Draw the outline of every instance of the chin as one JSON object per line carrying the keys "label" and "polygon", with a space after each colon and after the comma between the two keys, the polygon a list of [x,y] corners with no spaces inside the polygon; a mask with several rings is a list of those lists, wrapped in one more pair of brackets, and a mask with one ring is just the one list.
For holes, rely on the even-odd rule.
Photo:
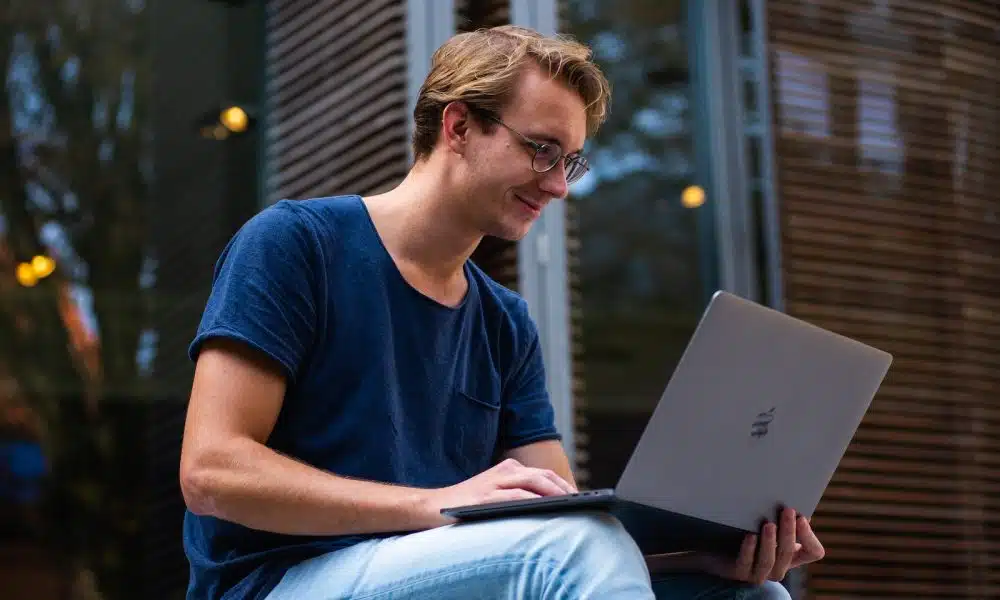
{"label": "chin", "polygon": [[517,242],[524,238],[528,233],[531,227],[530,223],[526,224],[519,224],[515,226],[507,225],[503,225],[493,228],[488,235],[510,242]]}

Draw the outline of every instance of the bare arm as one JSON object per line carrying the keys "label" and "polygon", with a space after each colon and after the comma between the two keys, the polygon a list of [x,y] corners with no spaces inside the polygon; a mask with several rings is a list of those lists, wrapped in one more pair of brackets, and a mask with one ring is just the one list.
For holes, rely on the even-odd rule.
{"label": "bare arm", "polygon": [[277,419],[287,386],[280,369],[271,361],[238,342],[219,339],[206,342],[198,358],[183,440],[180,470],[181,489],[189,509],[196,514],[209,515],[256,529],[286,534],[331,535],[419,530],[450,522],[439,514],[442,507],[560,493],[564,491],[556,480],[540,469],[530,469],[509,461],[460,484],[433,491],[344,478],[275,452],[265,445]]}
{"label": "bare arm", "polygon": [[265,446],[281,408],[286,387],[284,376],[275,364],[235,341],[213,340],[206,343],[198,359],[184,433],[180,468],[181,486],[187,506],[196,514],[207,514],[257,529],[290,534],[322,535],[419,529],[440,524],[427,502],[426,491],[340,477],[281,454]]}

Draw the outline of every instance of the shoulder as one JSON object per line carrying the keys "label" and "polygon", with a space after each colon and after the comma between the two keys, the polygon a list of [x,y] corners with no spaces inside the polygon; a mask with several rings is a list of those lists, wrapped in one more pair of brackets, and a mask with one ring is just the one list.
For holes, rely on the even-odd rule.
{"label": "shoulder", "polygon": [[338,230],[351,229],[345,219],[357,217],[362,205],[359,196],[334,196],[301,200],[280,200],[262,209],[243,224],[235,234],[229,246],[253,244],[259,252],[297,250],[302,251],[322,245],[325,241],[335,237]]}
{"label": "shoulder", "polygon": [[296,211],[305,218],[341,218],[349,216],[357,216],[364,211],[362,198],[357,195],[337,195],[333,196],[315,197],[297,200],[282,200],[271,206],[275,207],[282,206]]}
{"label": "shoulder", "polygon": [[299,200],[283,199],[265,208],[254,216],[247,224],[260,223],[279,227],[279,232],[288,229],[308,230],[313,229],[327,229],[339,221],[349,218],[356,218],[363,213],[363,204],[360,197],[355,195],[321,197]]}
{"label": "shoulder", "polygon": [[272,277],[278,277],[278,273],[286,273],[288,277],[295,277],[297,273],[312,276],[312,271],[325,263],[324,257],[335,250],[333,246],[340,232],[358,229],[349,225],[341,225],[344,216],[362,205],[358,196],[338,196],[303,200],[281,200],[264,208],[250,218],[235,232],[222,251],[216,264],[216,276],[221,275],[223,268],[236,269],[261,270],[270,272]]}

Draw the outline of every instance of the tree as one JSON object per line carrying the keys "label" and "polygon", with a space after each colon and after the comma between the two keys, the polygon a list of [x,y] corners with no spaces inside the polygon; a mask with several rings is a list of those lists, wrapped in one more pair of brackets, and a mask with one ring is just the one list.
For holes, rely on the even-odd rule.
{"label": "tree", "polygon": [[[50,466],[47,481],[45,532],[74,578],[80,597],[125,598],[127,586],[139,570],[130,566],[139,522],[137,450],[144,393],[141,363],[137,359],[149,313],[146,231],[147,192],[145,111],[148,93],[142,2],[123,0],[9,0],[0,7],[0,63],[6,71],[6,94],[0,95],[0,216],[3,220],[0,261],[5,260],[0,281],[0,364],[13,380],[18,394],[34,411],[40,424],[40,439]],[[29,288],[14,280],[15,265],[37,255],[54,257],[57,267],[53,274]]]}

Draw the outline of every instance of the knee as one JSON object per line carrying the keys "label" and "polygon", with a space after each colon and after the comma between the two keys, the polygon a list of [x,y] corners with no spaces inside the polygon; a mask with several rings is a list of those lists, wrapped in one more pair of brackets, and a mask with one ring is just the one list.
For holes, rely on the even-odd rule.
{"label": "knee", "polygon": [[780,583],[769,581],[757,588],[756,593],[751,596],[752,600],[792,600],[790,593]]}
{"label": "knee", "polygon": [[[532,537],[529,553],[541,559],[556,572],[556,586],[566,592],[567,597],[590,598],[653,598],[649,573],[642,553],[619,521],[607,513],[586,513],[568,514],[547,518],[540,522]],[[555,597],[564,597],[556,593]]]}
{"label": "knee", "polygon": [[560,556],[579,556],[583,554],[598,554],[605,560],[635,561],[645,564],[641,552],[619,521],[609,514],[594,512],[582,512],[562,515],[545,519],[537,531],[537,540],[542,548],[548,553]]}

